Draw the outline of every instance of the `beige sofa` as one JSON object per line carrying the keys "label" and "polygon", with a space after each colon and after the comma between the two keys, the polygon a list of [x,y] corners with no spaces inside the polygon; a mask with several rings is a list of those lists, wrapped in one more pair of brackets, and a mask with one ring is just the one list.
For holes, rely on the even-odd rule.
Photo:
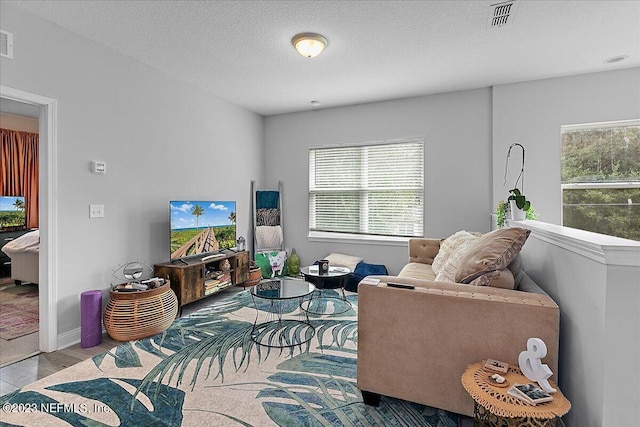
{"label": "beige sofa", "polygon": [[[527,340],[532,337],[542,338],[549,352],[543,360],[555,374],[550,378],[555,382],[558,366],[559,322],[559,306],[521,270],[520,255],[508,263],[508,275],[513,275],[517,289],[513,289],[436,281],[432,265],[443,241],[438,239],[412,239],[409,244],[409,262],[397,276],[374,276],[381,281],[376,285],[360,284],[358,288],[358,348],[357,385],[362,392],[365,403],[377,406],[381,395],[394,397],[470,416],[473,412],[473,401],[462,387],[461,376],[467,366],[477,361],[491,358],[517,365],[518,356],[526,347]],[[387,281],[413,285],[416,289],[403,289],[386,286]],[[488,265],[487,259],[482,259],[479,264]],[[475,258],[472,253],[467,258]]]}
{"label": "beige sofa", "polygon": [[35,284],[39,284],[39,230],[33,230],[9,242],[2,247],[2,251],[6,253],[11,260],[11,278],[19,285],[22,281],[30,282]]}

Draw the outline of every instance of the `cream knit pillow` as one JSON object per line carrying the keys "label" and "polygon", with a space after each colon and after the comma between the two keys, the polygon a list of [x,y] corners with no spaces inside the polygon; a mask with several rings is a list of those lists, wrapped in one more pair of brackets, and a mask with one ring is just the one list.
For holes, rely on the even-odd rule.
{"label": "cream knit pillow", "polygon": [[349,268],[351,272],[354,272],[357,265],[359,263],[364,259],[354,256],[338,253],[332,253],[325,257],[329,262],[329,265],[332,266],[344,267]]}
{"label": "cream knit pillow", "polygon": [[464,242],[477,239],[477,237],[466,231],[462,230],[454,234],[443,240],[437,253],[432,263],[432,269],[436,275],[440,273],[451,255],[456,249],[459,246]]}
{"label": "cream knit pillow", "polygon": [[444,281],[455,282],[456,274],[465,256],[476,244],[479,239],[479,237],[469,234],[469,236],[465,237],[461,243],[454,249],[441,269],[436,275],[435,281]]}

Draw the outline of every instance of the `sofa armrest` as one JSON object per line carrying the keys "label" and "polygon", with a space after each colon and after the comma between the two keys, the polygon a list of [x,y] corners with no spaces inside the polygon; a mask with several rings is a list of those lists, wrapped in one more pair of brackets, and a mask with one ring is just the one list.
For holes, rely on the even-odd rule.
{"label": "sofa armrest", "polygon": [[[468,415],[473,414],[473,401],[461,385],[461,376],[468,365],[484,359],[491,358],[517,365],[519,353],[526,349],[527,340],[532,337],[542,338],[549,351],[543,361],[549,366],[556,377],[558,364],[559,326],[559,308],[549,296],[510,290],[387,276],[376,276],[382,281],[377,285],[360,285],[358,296],[358,349],[357,382],[359,388],[365,391],[398,398]],[[386,281],[413,284],[416,288],[411,290],[388,287]]]}
{"label": "sofa armrest", "polygon": [[409,249],[409,263],[419,263],[432,264],[434,258],[438,253],[440,246],[440,239],[426,238],[415,238],[409,240],[408,251]]}

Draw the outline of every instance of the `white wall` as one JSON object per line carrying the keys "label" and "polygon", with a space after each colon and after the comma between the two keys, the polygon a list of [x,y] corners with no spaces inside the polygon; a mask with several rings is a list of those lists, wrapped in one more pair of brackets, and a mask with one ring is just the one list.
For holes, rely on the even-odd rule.
{"label": "white wall", "polygon": [[568,426],[595,427],[635,427],[640,416],[640,395],[636,392],[640,379],[640,317],[638,309],[640,305],[640,243],[529,220],[524,226],[534,230],[523,249],[524,265],[532,278],[542,285],[559,306],[561,311],[560,334],[559,385],[573,405],[565,420]]}
{"label": "white wall", "polygon": [[303,263],[311,263],[333,251],[361,256],[368,262],[385,264],[392,274],[396,274],[407,261],[407,246],[314,242],[308,241],[308,151],[310,146],[395,139],[422,135],[425,139],[425,237],[445,237],[463,228],[476,231],[489,231],[488,215],[491,210],[491,92],[489,88],[451,93],[269,117],[265,118],[265,183],[275,188],[279,179],[283,181],[284,193],[285,240],[287,247],[295,247]]}
{"label": "white wall", "polygon": [[[628,266],[608,265],[572,251],[570,246],[560,246],[537,239],[534,235],[524,247],[526,268],[559,305],[561,310],[560,385],[574,405],[567,417],[569,426],[634,426],[640,416],[637,409],[640,405],[636,387],[640,380],[640,319],[637,308],[640,304],[640,270]],[[561,224],[562,202],[560,184],[560,127],[564,125],[634,119],[640,118],[640,67],[622,70],[498,86],[493,88],[493,203],[505,199],[520,169],[520,150],[513,149],[506,186],[504,180],[505,158],[510,144],[516,140],[526,147],[526,171],[525,192],[539,214],[538,219],[553,224]],[[559,234],[572,233],[571,229],[561,228]]]}
{"label": "white wall", "polygon": [[[261,179],[263,136],[263,121],[262,117],[167,76],[158,71],[42,20],[2,5],[1,28],[14,34],[14,60],[2,58],[0,84],[58,100],[58,194],[53,195],[58,202],[58,335],[77,334],[80,323],[80,292],[92,289],[106,290],[116,280],[111,273],[126,261],[139,260],[151,264],[169,260],[169,220],[168,203],[171,199],[237,200],[238,235],[248,236],[250,224],[250,181]],[[107,175],[99,176],[88,173],[90,160],[104,160],[107,165]],[[89,204],[105,204],[105,219],[88,219]]]}
{"label": "white wall", "polygon": [[560,127],[563,125],[634,119],[640,118],[640,67],[622,70],[496,86],[493,91],[493,205],[506,198],[515,181],[520,169],[521,150],[513,148],[509,166],[509,173],[505,186],[504,181],[505,161],[509,146],[516,141],[521,143],[526,149],[525,191],[539,215],[537,219],[554,224],[561,224],[561,204]]}
{"label": "white wall", "polygon": [[[638,268],[595,261],[571,250],[571,246],[559,246],[539,239],[534,236],[524,247],[526,267],[540,284],[558,303],[561,310],[560,385],[574,406],[567,417],[568,425],[591,426],[632,426],[640,416],[637,409],[640,403],[636,389],[640,379],[640,319],[637,308],[640,303],[640,285]],[[506,198],[508,190],[513,187],[520,165],[520,150],[513,150],[506,186],[504,182],[505,157],[510,144],[517,140],[527,148],[525,192],[539,214],[539,219],[552,224],[561,224],[562,206],[560,183],[560,129],[562,125],[636,119],[640,117],[640,67],[623,70],[497,86],[493,90],[493,203]],[[572,232],[561,227],[560,234]]]}

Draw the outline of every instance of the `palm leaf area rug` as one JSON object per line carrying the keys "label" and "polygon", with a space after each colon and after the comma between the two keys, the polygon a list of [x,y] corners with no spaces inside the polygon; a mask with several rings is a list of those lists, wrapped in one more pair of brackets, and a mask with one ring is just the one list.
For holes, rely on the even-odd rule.
{"label": "palm leaf area rug", "polygon": [[[379,426],[403,426],[456,427],[457,416],[448,412],[384,396],[378,409],[365,405],[356,384],[357,331],[357,294],[347,293],[352,308],[339,315],[310,316],[311,326],[295,323],[282,335],[282,326],[275,322],[260,330],[261,340],[273,344],[288,344],[290,339],[311,339],[304,344],[282,349],[256,344],[250,336],[257,313],[268,313],[271,309],[268,301],[254,303],[248,290],[177,320],[165,333],[145,339],[121,344],[113,349],[36,382],[0,398],[2,425],[47,426]],[[291,316],[300,310],[299,303],[292,301],[278,313]]]}

